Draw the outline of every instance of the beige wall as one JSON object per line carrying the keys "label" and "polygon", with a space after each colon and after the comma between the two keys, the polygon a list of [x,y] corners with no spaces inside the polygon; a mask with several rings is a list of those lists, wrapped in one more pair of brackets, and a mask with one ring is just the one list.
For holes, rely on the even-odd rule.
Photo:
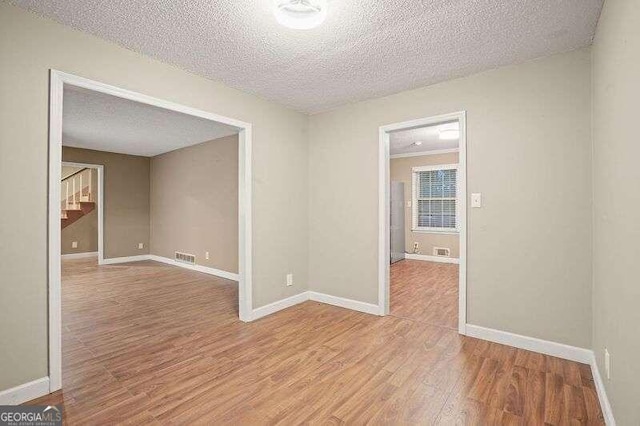
{"label": "beige wall", "polygon": [[[89,213],[83,216],[75,222],[61,230],[61,252],[63,255],[68,254],[98,252],[98,213],[97,204],[95,209]],[[76,248],[71,247],[74,241],[78,243]]]}
{"label": "beige wall", "polygon": [[[0,342],[11,342],[11,350],[0,350],[0,391],[47,375],[47,200],[49,70],[52,68],[170,101],[252,123],[253,129],[253,304],[258,307],[307,290],[307,230],[308,152],[306,116],[249,94],[244,93],[75,30],[0,1],[0,154],[0,196],[21,206],[21,214],[16,217],[14,209],[0,209],[0,278]],[[288,272],[294,273],[294,286],[286,287],[285,281]],[[12,183],[13,176],[22,176],[20,186]]]}
{"label": "beige wall", "polygon": [[312,290],[371,303],[377,303],[378,171],[378,128],[382,125],[463,110],[467,111],[468,143],[468,192],[482,192],[484,205],[482,209],[468,209],[468,323],[587,348],[591,342],[591,223],[590,51],[586,49],[504,68],[386,97],[354,104],[310,117],[310,286]]}
{"label": "beige wall", "polygon": [[[68,254],[94,252],[98,252],[98,204],[99,198],[97,169],[89,169],[92,182],[92,193],[95,209],[88,214],[83,216],[75,222],[69,225],[61,230],[61,254]],[[62,175],[63,179],[82,169],[78,167],[62,166]],[[77,242],[77,248],[72,247],[73,241]]]}
{"label": "beige wall", "polygon": [[[238,273],[238,136],[234,135],[181,149],[151,158],[151,254],[173,259],[176,250],[196,255],[196,263],[229,272]],[[208,260],[204,257],[207,250],[211,256]]]}
{"label": "beige wall", "polygon": [[601,15],[593,49],[593,78],[594,236],[593,246],[594,262],[594,321],[593,347],[601,373],[604,377],[604,347],[611,353],[611,380],[604,381],[617,423],[621,425],[640,425],[640,334],[637,329],[640,322],[640,265],[638,261],[640,234],[640,189],[640,169],[637,164],[640,157],[640,140],[637,129],[640,93],[640,3],[636,0],[607,0]]}
{"label": "beige wall", "polygon": [[434,233],[416,232],[412,231],[412,207],[407,206],[407,201],[412,201],[412,168],[422,166],[433,165],[458,164],[458,153],[443,154],[396,158],[390,160],[390,181],[404,182],[405,214],[405,251],[412,253],[414,242],[418,242],[419,246],[420,254],[432,256],[434,247],[450,248],[450,257],[455,258],[459,258],[459,234]]}
{"label": "beige wall", "polygon": [[[150,188],[149,178],[150,174],[150,159],[146,157],[121,154],[67,147],[63,147],[62,161],[104,165],[104,259],[149,254]],[[143,243],[143,249],[138,248],[138,243]]]}

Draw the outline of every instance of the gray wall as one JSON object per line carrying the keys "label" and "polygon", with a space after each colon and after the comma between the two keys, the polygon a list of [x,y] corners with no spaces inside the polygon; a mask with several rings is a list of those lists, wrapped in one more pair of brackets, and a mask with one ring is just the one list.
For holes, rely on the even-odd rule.
{"label": "gray wall", "polygon": [[[0,350],[0,389],[5,389],[47,376],[47,198],[49,69],[56,69],[159,98],[252,123],[253,127],[253,307],[258,307],[307,290],[307,207],[308,175],[307,116],[249,94],[244,93],[75,30],[7,4],[0,2],[0,159],[0,195],[21,207],[21,215],[15,215],[14,209],[0,209],[0,278],[0,341],[11,342],[11,350]],[[285,279],[288,272],[294,273],[294,285],[286,288]],[[13,176],[22,176],[20,186],[12,182]]]}
{"label": "gray wall", "polygon": [[311,290],[371,303],[377,303],[378,171],[378,127],[386,124],[462,110],[467,110],[468,142],[468,192],[483,192],[483,209],[469,209],[468,234],[468,323],[582,347],[591,347],[591,214],[590,53],[588,49],[490,71],[476,75],[386,97],[358,103],[310,117],[310,281]]}
{"label": "gray wall", "polygon": [[[594,298],[593,347],[617,423],[621,425],[640,425],[640,333],[637,328],[640,323],[640,268],[638,243],[640,239],[640,169],[637,162],[640,157],[640,140],[637,129],[640,93],[640,3],[636,0],[607,0],[603,9],[593,48],[593,82],[594,224],[593,256]],[[605,346],[611,354],[611,380],[606,379],[603,359]]]}
{"label": "gray wall", "polygon": [[[63,161],[102,165],[104,166],[104,259],[149,254],[150,237],[149,231],[150,209],[150,159],[145,157],[68,147],[63,147],[62,156]],[[63,235],[63,243],[68,243],[67,238]],[[138,243],[143,243],[143,249],[138,248]]]}
{"label": "gray wall", "polygon": [[[159,155],[151,159],[151,254],[173,259],[176,250],[196,255],[196,264],[236,273],[238,269],[238,160],[239,143],[237,134]],[[208,260],[204,257],[207,250],[210,256]]]}

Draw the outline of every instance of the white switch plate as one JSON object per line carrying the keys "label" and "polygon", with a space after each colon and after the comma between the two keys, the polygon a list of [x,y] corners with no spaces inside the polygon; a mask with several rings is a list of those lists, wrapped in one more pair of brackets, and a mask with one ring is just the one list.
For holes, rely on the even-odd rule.
{"label": "white switch plate", "polygon": [[611,363],[610,354],[607,348],[605,348],[605,373],[608,381],[611,377]]}
{"label": "white switch plate", "polygon": [[205,259],[207,259],[208,261],[209,257],[209,252],[207,252],[209,251],[205,252]]}
{"label": "white switch plate", "polygon": [[482,194],[480,193],[472,193],[471,196],[471,207],[474,208],[478,208],[482,207]]}
{"label": "white switch plate", "polygon": [[410,207],[412,206],[412,202],[411,201],[407,201],[407,207],[411,208]]}
{"label": "white switch plate", "polygon": [[138,245],[138,249],[142,249],[144,248],[144,244],[143,243],[139,243]]}
{"label": "white switch plate", "polygon": [[289,273],[286,277],[286,285],[288,286],[292,286],[293,284],[293,274]]}
{"label": "white switch plate", "polygon": [[72,244],[72,248],[76,248],[78,247],[78,243],[77,241],[73,241]]}

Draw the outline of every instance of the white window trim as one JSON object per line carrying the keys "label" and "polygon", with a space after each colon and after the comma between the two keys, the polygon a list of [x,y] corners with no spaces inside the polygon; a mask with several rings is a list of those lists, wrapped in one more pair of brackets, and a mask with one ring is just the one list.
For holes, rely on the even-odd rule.
{"label": "white window trim", "polygon": [[[440,164],[438,165],[418,166],[412,168],[412,232],[423,233],[452,234],[459,234],[460,215],[458,205],[459,201],[460,187],[458,176],[458,164]],[[418,216],[417,183],[417,173],[425,171],[433,171],[436,170],[456,170],[456,228],[424,227],[418,227]]]}

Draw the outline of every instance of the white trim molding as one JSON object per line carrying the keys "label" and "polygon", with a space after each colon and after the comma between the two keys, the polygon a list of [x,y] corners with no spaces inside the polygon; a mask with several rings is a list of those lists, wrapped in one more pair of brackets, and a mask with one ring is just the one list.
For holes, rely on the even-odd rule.
{"label": "white trim molding", "polygon": [[601,408],[605,422],[607,426],[616,426],[616,424],[612,409],[608,398],[602,377],[600,373],[594,351],[593,353],[592,351],[590,364],[595,385]]}
{"label": "white trim molding", "polygon": [[148,258],[150,260],[175,266],[187,269],[192,270],[211,275],[235,281],[239,281],[239,274],[200,265],[195,265],[179,262],[173,259],[155,255],[149,255]]}
{"label": "white trim molding", "polygon": [[102,265],[108,265],[126,263],[142,261],[146,260],[150,260],[150,255],[146,254],[142,255],[130,256],[103,259]]}
{"label": "white trim molding", "polygon": [[426,255],[410,253],[405,253],[405,259],[425,261],[454,264],[459,264],[461,260],[457,258],[438,256]]}
{"label": "white trim molding", "polygon": [[415,152],[399,154],[394,154],[390,155],[390,159],[404,158],[411,157],[425,156],[434,155],[439,155],[453,153],[458,153],[460,149],[456,148],[451,149],[447,149],[435,150],[420,152]]}
{"label": "white trim molding", "polygon": [[18,405],[32,400],[48,394],[50,385],[49,381],[49,377],[44,377],[6,390],[0,391],[0,405]]}
{"label": "white trim molding", "polygon": [[330,295],[313,291],[309,291],[309,300],[315,301],[339,307],[374,315],[380,315],[381,313],[379,305],[354,300]]}
{"label": "white trim molding", "polygon": [[309,300],[309,293],[310,292],[306,291],[277,301],[263,306],[258,308],[254,309],[252,313],[252,320],[255,320],[293,306],[304,302]]}
{"label": "white trim molding", "polygon": [[85,252],[81,253],[76,253],[62,254],[61,257],[63,259],[76,259],[85,258],[96,257],[98,256],[98,252]]}
{"label": "white trim molding", "polygon": [[[239,256],[239,299],[239,318],[243,321],[250,321],[252,314],[252,150],[252,124],[246,122],[171,102],[52,69],[50,73],[49,117],[48,236],[49,352],[49,391],[53,392],[62,388],[61,309],[61,271],[60,186],[62,155],[63,94],[65,86],[73,86],[201,118],[236,127],[239,133],[239,184],[238,188],[239,204],[238,214]],[[99,255],[99,263],[108,264],[142,260],[141,256],[134,256],[126,258],[106,259],[102,262]],[[99,196],[105,192],[101,186]],[[99,240],[99,252],[103,244]],[[101,209],[104,203],[100,202],[98,208]],[[103,218],[98,219],[103,223]]]}
{"label": "white trim molding", "polygon": [[457,214],[460,219],[458,231],[460,252],[459,266],[459,285],[458,330],[460,334],[466,334],[467,286],[466,268],[467,250],[467,187],[466,178],[467,172],[466,149],[467,145],[466,132],[466,111],[461,111],[452,113],[385,125],[379,127],[378,166],[378,311],[381,316],[389,314],[390,292],[390,250],[389,235],[390,213],[390,133],[395,131],[412,129],[454,121],[458,121],[460,129],[457,182],[458,186]]}
{"label": "white trim molding", "polygon": [[560,343],[548,341],[532,337],[520,335],[504,331],[467,324],[466,329],[467,336],[473,337],[522,349],[586,364],[591,364],[592,356],[592,351],[589,349],[576,347]]}
{"label": "white trim molding", "polygon": [[277,301],[253,310],[252,320],[255,320],[309,300],[370,314],[375,315],[380,315],[379,305],[354,300],[330,295],[312,291],[306,291],[284,299]]}
{"label": "white trim molding", "polygon": [[195,265],[179,262],[173,259],[151,254],[141,255],[104,259],[103,265],[109,265],[142,261],[149,260],[158,262],[207,274],[234,281],[239,281],[239,274],[201,265]]}

